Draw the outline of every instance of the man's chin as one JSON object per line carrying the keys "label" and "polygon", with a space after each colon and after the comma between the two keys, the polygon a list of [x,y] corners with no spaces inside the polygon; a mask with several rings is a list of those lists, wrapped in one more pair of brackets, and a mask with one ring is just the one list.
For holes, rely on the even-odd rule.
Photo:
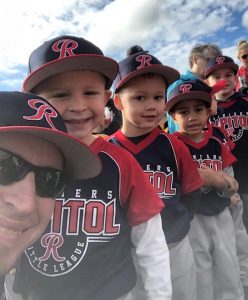
{"label": "man's chin", "polygon": [[0,277],[2,277],[7,274],[8,274],[11,269],[15,266],[15,263],[16,261],[10,258],[8,260],[8,256],[7,254],[5,255],[1,255],[4,253],[1,253],[0,256]]}

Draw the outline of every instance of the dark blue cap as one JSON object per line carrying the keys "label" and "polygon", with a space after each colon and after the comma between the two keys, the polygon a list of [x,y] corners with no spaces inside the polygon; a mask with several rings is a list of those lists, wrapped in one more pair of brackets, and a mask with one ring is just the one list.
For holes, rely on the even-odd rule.
{"label": "dark blue cap", "polygon": [[170,92],[171,93],[167,93],[167,98],[166,109],[169,113],[173,107],[178,103],[184,101],[188,99],[197,99],[201,100],[205,102],[210,106],[211,106],[212,99],[211,96],[212,88],[210,87],[200,80],[196,79],[197,80],[185,81],[175,86]]}
{"label": "dark blue cap", "polygon": [[205,77],[207,77],[213,72],[216,70],[226,68],[231,69],[233,70],[235,74],[237,74],[239,67],[234,61],[231,57],[225,56],[221,56],[221,55],[209,60],[207,66],[205,73]]}
{"label": "dark blue cap", "polygon": [[43,98],[33,94],[17,92],[0,92],[0,104],[1,108],[0,113],[0,134],[6,134],[10,135],[14,133],[21,133],[26,134],[45,140],[54,145],[60,150],[64,157],[65,161],[65,170],[72,179],[80,179],[89,178],[97,175],[101,169],[101,164],[98,158],[92,150],[78,140],[68,135],[67,131],[62,118],[53,106],[52,106]]}
{"label": "dark blue cap", "polygon": [[164,78],[168,85],[170,84],[179,78],[179,72],[175,69],[171,67],[164,65],[155,57],[149,54],[148,51],[144,51],[141,46],[135,45],[128,50],[128,57],[123,60],[119,62],[119,71],[113,85],[115,93],[126,83],[130,80],[137,76],[150,73],[159,75]]}
{"label": "dark blue cap", "polygon": [[41,82],[49,77],[63,72],[75,70],[84,70],[95,71],[103,75],[107,80],[107,88],[110,88],[118,72],[118,66],[117,62],[110,58],[103,55],[102,50],[92,43],[85,39],[73,36],[64,35],[52,39],[46,42],[32,52],[29,58],[28,71],[28,75],[23,84],[23,91],[29,92]]}

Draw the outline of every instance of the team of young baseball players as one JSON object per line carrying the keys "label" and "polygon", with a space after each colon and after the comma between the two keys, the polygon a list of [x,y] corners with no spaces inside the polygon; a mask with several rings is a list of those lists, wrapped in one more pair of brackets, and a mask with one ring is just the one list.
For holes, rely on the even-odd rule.
{"label": "team of young baseball players", "polygon": [[[155,57],[138,46],[132,47],[125,58],[118,63],[105,56],[97,46],[82,38],[71,36],[60,36],[46,42],[31,53],[29,60],[29,73],[23,84],[23,92],[36,94],[46,99],[61,114],[69,134],[83,142],[99,155],[102,165],[102,171],[98,176],[90,179],[72,181],[56,201],[54,213],[49,225],[38,241],[27,249],[16,266],[13,290],[8,292],[8,299],[66,300],[70,299],[111,300],[146,300],[242,300],[248,284],[248,236],[242,220],[242,197],[248,197],[246,178],[248,167],[247,153],[248,145],[248,101],[243,94],[234,92],[237,81],[238,67],[231,58],[222,55],[209,60],[205,82],[197,80],[180,81],[178,71],[162,63]],[[115,105],[122,114],[122,126],[116,133],[104,139],[93,134],[94,129],[102,122],[105,105],[111,96],[110,87]],[[180,129],[171,135],[158,126],[166,110]],[[217,101],[218,106],[216,114],[212,116],[211,107]]]}

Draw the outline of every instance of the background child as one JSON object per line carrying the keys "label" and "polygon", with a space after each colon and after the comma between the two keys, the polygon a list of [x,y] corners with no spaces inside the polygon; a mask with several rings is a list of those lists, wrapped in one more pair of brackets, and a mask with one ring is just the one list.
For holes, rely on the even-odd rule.
{"label": "background child", "polygon": [[[248,227],[248,190],[246,176],[247,178],[248,164],[247,160],[248,138],[247,126],[248,114],[248,104],[247,99],[243,97],[242,93],[235,93],[235,89],[238,79],[237,80],[238,65],[234,63],[233,58],[226,56],[218,56],[209,61],[207,70],[206,71],[206,82],[211,86],[215,84],[217,80],[224,79],[227,83],[226,88],[216,93],[216,98],[218,105],[217,113],[211,117],[211,122],[217,126],[223,127],[229,135],[229,137],[235,146],[232,152],[238,160],[234,167],[234,173],[239,183],[239,192],[242,202],[238,203],[235,208],[232,208],[232,213],[236,229],[237,250],[240,264],[241,273],[241,277],[247,299],[248,299],[248,237],[246,231]],[[243,219],[246,229],[244,228],[242,220],[242,213],[243,215]]]}
{"label": "background child", "polygon": [[236,89],[238,92],[240,88],[247,88],[248,86],[248,42],[245,40],[240,40],[237,45],[236,54],[236,55],[239,60],[241,64],[241,66],[240,66],[237,74],[239,79],[236,85]]}
{"label": "background child", "polygon": [[145,299],[171,299],[170,269],[169,265],[168,250],[162,230],[160,212],[164,205],[157,196],[135,159],[126,151],[92,134],[93,130],[99,125],[102,120],[105,106],[111,94],[109,89],[118,71],[117,63],[104,55],[100,49],[88,41],[81,38],[70,36],[60,36],[46,42],[31,53],[29,61],[29,74],[23,85],[24,92],[32,91],[47,98],[61,113],[69,133],[84,142],[97,152],[102,162],[102,172],[96,177],[90,180],[72,182],[63,195],[57,200],[53,219],[45,234],[39,241],[28,249],[22,259],[17,270],[15,285],[15,289],[22,294],[24,299],[50,300],[87,299],[94,300],[137,299],[132,290],[136,283],[136,274],[131,253],[132,248],[136,251],[138,268],[145,282]]}
{"label": "background child", "polygon": [[203,179],[205,188],[202,194],[200,205],[192,222],[189,234],[191,243],[194,253],[197,269],[197,299],[201,300],[232,299],[243,299],[243,292],[240,280],[240,273],[236,250],[236,245],[233,221],[229,209],[230,201],[229,197],[237,191],[238,185],[236,181],[230,179],[226,180],[227,176],[223,177],[221,171],[227,171],[236,160],[234,156],[228,150],[217,138],[210,136],[208,131],[204,131],[208,122],[210,114],[211,98],[208,86],[198,80],[194,81],[187,81],[173,88],[167,96],[166,110],[170,113],[174,121],[176,121],[180,129],[174,134],[187,145]]}
{"label": "background child", "polygon": [[[185,74],[180,74],[180,79],[178,79],[183,81],[192,80],[196,80],[194,79],[204,80],[205,78],[205,70],[207,66],[208,60],[217,56],[217,55],[221,55],[222,53],[221,49],[215,44],[209,43],[205,44],[197,44],[191,49],[188,60],[189,62],[189,68],[186,72]],[[173,122],[173,121],[168,113],[167,115],[168,123],[168,130],[170,133],[174,133],[178,128],[177,124]],[[174,85],[178,85],[178,81],[173,83],[170,88],[173,88]]]}
{"label": "background child", "polygon": [[155,57],[140,48],[134,47],[127,58],[119,62],[119,73],[114,83],[115,94],[114,99],[115,104],[122,113],[123,124],[121,129],[112,136],[110,141],[128,150],[138,161],[157,193],[164,202],[166,207],[161,213],[164,232],[169,248],[172,279],[172,299],[179,300],[195,300],[195,263],[191,247],[188,238],[188,233],[193,212],[199,200],[199,193],[202,182],[186,147],[175,138],[170,136],[156,126],[164,115],[165,105],[165,91],[168,85],[177,79],[179,75],[176,70],[164,65]]}

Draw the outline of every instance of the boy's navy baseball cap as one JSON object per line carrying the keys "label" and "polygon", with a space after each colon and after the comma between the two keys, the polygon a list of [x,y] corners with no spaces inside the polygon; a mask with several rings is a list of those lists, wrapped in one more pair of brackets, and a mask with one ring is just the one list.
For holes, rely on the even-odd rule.
{"label": "boy's navy baseball cap", "polygon": [[149,73],[161,75],[164,78],[168,85],[170,84],[179,78],[179,72],[175,69],[168,66],[164,65],[155,57],[149,54],[148,51],[144,51],[140,45],[136,45],[127,50],[127,54],[128,56],[123,60],[119,62],[119,71],[113,85],[115,93],[116,91],[117,93],[119,89],[130,80],[140,75]]}
{"label": "boy's navy baseball cap", "polygon": [[234,61],[231,57],[225,56],[218,56],[214,58],[209,60],[207,66],[205,73],[205,77],[207,77],[213,72],[216,70],[226,68],[231,69],[234,71],[235,75],[237,74],[239,67]]}
{"label": "boy's navy baseball cap", "polygon": [[221,80],[217,82],[215,86],[211,87],[204,83],[203,81],[197,79],[195,80],[183,81],[179,81],[177,86],[176,84],[172,89],[168,89],[167,94],[166,110],[169,112],[173,109],[174,106],[180,102],[191,99],[198,99],[204,102],[210,107],[211,105],[212,99],[211,97],[220,90],[224,88],[226,86],[226,82],[225,80]]}
{"label": "boy's navy baseball cap", "polygon": [[71,179],[81,179],[90,178],[98,175],[101,170],[101,164],[99,159],[95,153],[87,146],[78,140],[68,135],[63,121],[60,115],[53,106],[52,106],[43,98],[33,94],[17,92],[0,92],[0,104],[1,108],[0,113],[0,134],[10,134],[11,139],[11,133],[21,133],[30,135],[47,141],[56,146],[60,150],[64,157],[65,163],[65,171]]}
{"label": "boy's navy baseball cap", "polygon": [[33,51],[29,57],[28,70],[28,75],[23,84],[23,92],[32,92],[32,89],[44,80],[51,76],[67,71],[80,70],[94,71],[103,75],[107,80],[106,88],[109,89],[118,72],[118,63],[112,59],[104,55],[100,48],[99,48],[89,41],[79,37],[64,35],[47,41]]}

